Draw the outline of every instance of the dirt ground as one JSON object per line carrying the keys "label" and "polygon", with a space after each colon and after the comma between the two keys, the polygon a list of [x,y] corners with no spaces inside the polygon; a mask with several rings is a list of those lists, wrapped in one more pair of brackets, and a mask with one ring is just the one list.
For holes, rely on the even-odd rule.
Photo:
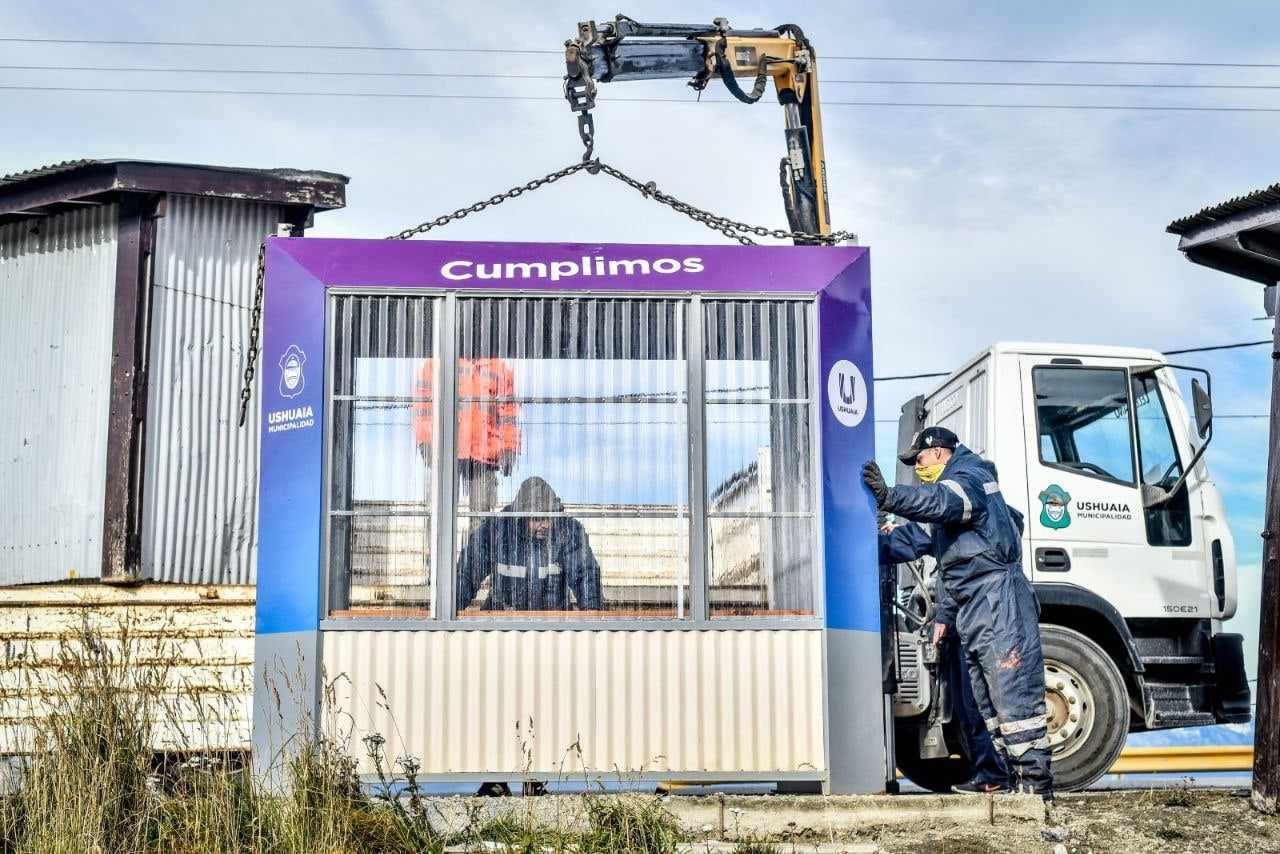
{"label": "dirt ground", "polygon": [[912,829],[873,831],[860,835],[856,841],[874,842],[887,854],[1050,854],[1059,843],[1071,854],[1248,854],[1280,853],[1280,817],[1264,816],[1250,808],[1247,792],[1180,789],[1060,795],[1044,828],[1030,823],[981,829],[920,827]]}

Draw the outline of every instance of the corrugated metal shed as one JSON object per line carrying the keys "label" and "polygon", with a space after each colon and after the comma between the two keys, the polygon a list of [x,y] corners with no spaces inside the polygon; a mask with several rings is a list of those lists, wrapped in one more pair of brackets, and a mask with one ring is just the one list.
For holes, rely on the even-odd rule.
{"label": "corrugated metal shed", "polygon": [[[237,427],[239,396],[246,354],[249,317],[254,297],[257,247],[273,231],[281,213],[277,206],[177,195],[170,197],[159,226],[152,286],[152,344],[150,357],[142,557],[143,575],[151,580],[188,583],[253,584],[255,572],[259,422],[249,418],[244,428]],[[255,384],[252,410],[256,412],[258,392]]]}
{"label": "corrugated metal shed", "polygon": [[256,417],[240,430],[236,423],[258,247],[264,237],[281,231],[301,236],[315,212],[344,206],[346,177],[334,173],[292,169],[250,169],[130,160],[77,160],[0,176],[0,390],[0,479],[12,499],[0,513],[0,586],[78,579],[241,585],[253,583],[256,517],[258,434]]}
{"label": "corrugated metal shed", "polygon": [[0,225],[0,339],[3,343],[0,384],[5,396],[0,412],[0,482],[5,485],[6,504],[0,515],[0,582],[16,584],[98,576],[101,563],[112,335],[112,310],[117,253],[117,206],[108,204],[26,222]]}

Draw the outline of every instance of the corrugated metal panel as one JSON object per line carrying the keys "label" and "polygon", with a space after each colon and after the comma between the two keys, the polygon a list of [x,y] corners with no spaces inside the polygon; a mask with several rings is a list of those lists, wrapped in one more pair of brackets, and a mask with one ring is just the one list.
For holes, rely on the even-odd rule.
{"label": "corrugated metal panel", "polygon": [[100,575],[113,310],[116,268],[116,207],[102,206],[51,217],[0,226],[0,387],[6,395],[0,414],[0,479],[9,500],[0,518],[0,584],[16,584]]}
{"label": "corrugated metal panel", "polygon": [[167,582],[230,584],[253,583],[257,550],[258,405],[262,379],[256,385],[247,425],[237,427],[239,393],[242,379],[259,243],[276,228],[277,206],[172,194],[159,224],[152,290],[152,312],[142,553],[144,577]]}
{"label": "corrugated metal panel", "polygon": [[[407,753],[420,758],[424,773],[529,772],[550,776],[658,771],[759,772],[824,770],[821,631],[493,631],[331,631],[323,635],[323,666],[334,695],[334,718],[357,740],[374,731],[388,740],[384,750],[392,757]],[[581,745],[581,760],[570,748]]]}
{"label": "corrugated metal panel", "polygon": [[1173,221],[1167,226],[1166,231],[1178,235],[1182,235],[1200,226],[1209,225],[1232,216],[1251,212],[1280,204],[1280,184],[1273,184],[1265,188],[1204,208],[1198,212]]}
{"label": "corrugated metal panel", "polygon": [[66,693],[77,691],[84,679],[73,665],[86,629],[112,655],[108,678],[130,679],[133,686],[149,686],[146,698],[133,696],[152,717],[154,748],[178,750],[242,750],[248,747],[251,721],[254,609],[253,588],[220,587],[217,598],[208,598],[206,588],[155,584],[124,588],[102,585],[61,584],[0,591],[0,754],[30,748],[33,721],[65,708]]}
{"label": "corrugated metal panel", "polygon": [[26,181],[62,174],[87,166],[96,165],[105,161],[86,159],[65,161],[19,172],[11,173],[0,176],[0,186],[19,183]]}

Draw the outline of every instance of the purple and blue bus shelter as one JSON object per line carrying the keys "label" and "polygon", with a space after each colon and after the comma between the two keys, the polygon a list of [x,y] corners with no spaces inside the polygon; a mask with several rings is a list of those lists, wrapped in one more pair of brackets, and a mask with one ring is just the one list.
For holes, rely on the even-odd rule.
{"label": "purple and blue bus shelter", "polygon": [[[775,781],[797,790],[881,792],[891,778],[882,680],[875,509],[859,479],[860,465],[874,456],[869,255],[866,248],[435,242],[272,238],[267,246],[261,369],[263,386],[254,732],[255,764],[264,770],[288,748],[290,736],[314,724],[356,741],[377,732],[390,756],[415,755],[425,779],[451,782],[577,778],[721,782]],[[533,476],[555,489],[558,504],[530,509],[516,498]],[[494,531],[527,538],[527,566]],[[546,534],[529,521],[550,519]]]}

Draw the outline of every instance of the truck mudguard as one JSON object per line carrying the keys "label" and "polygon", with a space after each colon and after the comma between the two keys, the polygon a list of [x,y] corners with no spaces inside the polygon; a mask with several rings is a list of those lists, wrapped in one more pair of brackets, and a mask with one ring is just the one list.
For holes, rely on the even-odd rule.
{"label": "truck mudguard", "polygon": [[[1142,674],[1144,670],[1137,648],[1126,622],[1114,606],[1093,592],[1073,584],[1034,582],[1033,586],[1042,608],[1067,608],[1087,612],[1105,621],[1122,644],[1128,656],[1128,664],[1133,673]],[[1105,647],[1104,638],[1093,637],[1094,641]],[[1117,665],[1123,666],[1125,662],[1117,661]]]}

